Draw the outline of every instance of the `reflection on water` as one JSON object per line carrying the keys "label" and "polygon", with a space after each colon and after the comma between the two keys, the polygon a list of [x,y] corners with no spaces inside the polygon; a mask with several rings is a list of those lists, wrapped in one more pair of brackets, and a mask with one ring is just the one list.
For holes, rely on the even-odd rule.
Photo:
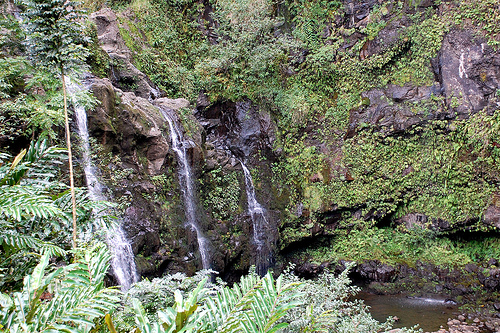
{"label": "reflection on water", "polygon": [[400,295],[377,295],[366,292],[359,292],[356,298],[363,299],[366,305],[370,306],[370,311],[373,317],[380,321],[385,321],[387,317],[394,316],[398,317],[399,321],[394,324],[395,328],[407,327],[411,327],[417,324],[426,332],[439,330],[441,325],[447,328],[447,319],[456,316],[457,306],[445,302],[445,298],[441,298],[434,296],[431,298],[419,297],[411,298]]}

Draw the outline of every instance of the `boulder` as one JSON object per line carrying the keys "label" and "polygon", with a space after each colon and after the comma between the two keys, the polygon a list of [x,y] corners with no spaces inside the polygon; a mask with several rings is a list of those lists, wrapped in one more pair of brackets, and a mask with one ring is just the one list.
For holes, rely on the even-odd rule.
{"label": "boulder", "polygon": [[125,91],[133,91],[137,96],[148,99],[154,99],[160,96],[161,93],[147,76],[136,68],[132,63],[132,55],[120,33],[118,18],[114,12],[109,8],[105,7],[89,16],[95,24],[97,29],[97,34],[100,46],[109,56],[112,60],[112,72],[111,78],[116,86]]}
{"label": "boulder", "polygon": [[485,40],[473,36],[472,32],[464,30],[456,30],[447,34],[443,41],[442,47],[439,53],[438,60],[439,67],[435,71],[439,78],[447,104],[455,113],[459,119],[468,117],[470,113],[475,113],[493,103],[495,104],[491,106],[497,107],[494,94],[500,87],[500,54],[496,52],[487,44]]}

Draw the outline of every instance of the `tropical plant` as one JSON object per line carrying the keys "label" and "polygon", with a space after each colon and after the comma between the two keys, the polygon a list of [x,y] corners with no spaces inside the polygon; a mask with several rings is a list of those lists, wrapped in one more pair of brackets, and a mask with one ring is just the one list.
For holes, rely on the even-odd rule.
{"label": "tropical plant", "polygon": [[25,22],[24,27],[26,31],[28,50],[30,54],[32,61],[47,68],[60,76],[63,93],[66,137],[66,141],[68,152],[70,187],[72,202],[73,232],[73,247],[77,247],[77,226],[76,221],[77,217],[71,146],[66,85],[66,74],[82,67],[87,52],[83,45],[86,40],[82,34],[84,30],[80,22],[82,12],[78,3],[74,1],[60,0],[28,0],[21,3],[26,9],[23,15]]}
{"label": "tropical plant", "polygon": [[[380,323],[369,314],[368,309],[361,300],[352,300],[353,296],[360,290],[359,287],[353,286],[348,276],[349,272],[354,265],[354,262],[347,265],[346,269],[339,275],[326,271],[320,275],[314,280],[308,281],[300,286],[299,290],[302,294],[305,306],[292,308],[287,314],[285,320],[290,322],[290,326],[283,332],[362,332],[364,333],[385,331],[390,329],[394,321],[391,319],[384,323]],[[296,282],[302,280],[293,274],[286,272],[282,275],[287,282]]]}
{"label": "tropical plant", "polygon": [[133,304],[136,315],[136,322],[139,328],[136,329],[136,333],[171,333],[192,332],[202,325],[202,321],[204,317],[204,312],[197,311],[199,308],[199,304],[204,298],[207,290],[204,287],[209,278],[204,278],[194,290],[190,292],[188,297],[184,298],[179,290],[175,290],[174,294],[175,302],[174,307],[169,307],[164,311],[157,311],[158,321],[151,323],[138,299],[133,298]]}
{"label": "tropical plant", "polygon": [[220,333],[239,332],[251,333],[262,332],[271,333],[286,327],[288,323],[280,321],[288,310],[303,303],[297,299],[302,295],[296,290],[300,283],[296,282],[284,284],[281,276],[275,281],[270,273],[261,278],[254,273],[244,277],[231,288],[224,286],[219,287],[214,290],[204,288],[208,278],[200,282],[196,288],[185,297],[178,290],[174,292],[175,302],[174,306],[158,311],[156,322],[151,323],[139,301],[134,300],[134,309],[137,317],[138,331],[147,333],[214,332]]}
{"label": "tropical plant", "polygon": [[216,332],[221,333],[225,332],[242,331],[246,333],[255,332],[271,333],[288,326],[288,322],[280,322],[280,319],[291,309],[302,304],[299,299],[302,295],[297,289],[301,283],[296,281],[284,284],[282,275],[275,281],[269,271],[262,279],[255,274],[251,274],[242,278],[240,282],[235,284],[233,288],[224,287],[218,292],[216,296],[208,299],[206,304],[207,312],[207,328],[209,332]]}
{"label": "tropical plant", "polygon": [[70,265],[58,268],[52,272],[48,273],[49,261],[49,254],[43,255],[32,273],[24,278],[24,288],[10,296],[6,294],[0,294],[0,331],[12,333],[23,332],[60,332],[83,333],[89,332],[95,326],[94,320],[104,316],[115,308],[119,300],[117,296],[118,290],[104,287],[104,279],[109,268],[110,255],[104,243],[97,243],[85,249],[76,251],[76,262]]}
{"label": "tropical plant", "polygon": [[[33,266],[36,253],[47,254],[51,256],[64,256],[66,252],[63,244],[67,244],[71,236],[68,231],[71,223],[71,199],[66,186],[56,180],[60,168],[67,156],[64,149],[48,145],[47,140],[40,140],[31,143],[28,149],[23,150],[14,158],[7,154],[0,154],[0,273],[9,273],[0,276],[0,285],[6,284],[15,285]],[[92,209],[101,210],[107,205],[103,203],[93,203],[87,200],[84,192],[78,191],[77,196],[79,207],[76,215],[82,220],[86,220]]]}
{"label": "tropical plant", "polygon": [[[231,288],[221,284],[207,283],[207,277],[199,282],[195,289],[192,278],[187,278],[188,283],[184,284],[178,280],[181,276],[175,276],[175,283],[179,288],[172,290],[172,276],[168,277],[165,282],[161,284],[162,279],[154,280],[167,288],[159,293],[160,297],[174,298],[173,304],[154,313],[148,312],[144,305],[149,303],[142,296],[141,300],[134,298],[131,306],[134,314],[126,314],[135,318],[137,328],[123,327],[118,322],[119,330],[138,333],[191,332],[203,333],[262,332],[342,332],[375,333],[389,331],[392,327],[393,319],[381,324],[372,317],[363,301],[354,299],[354,295],[359,291],[358,287],[352,286],[348,274],[354,262],[339,275],[326,271],[313,280],[304,280],[293,274],[293,267],[287,270],[275,281],[270,273],[262,278],[251,272]],[[146,286],[136,285],[129,292],[139,295],[147,289],[148,294],[152,292],[151,283]],[[421,332],[415,328],[403,328],[399,332]],[[188,293],[183,289],[187,286],[192,289]],[[147,299],[152,299],[150,294]]]}

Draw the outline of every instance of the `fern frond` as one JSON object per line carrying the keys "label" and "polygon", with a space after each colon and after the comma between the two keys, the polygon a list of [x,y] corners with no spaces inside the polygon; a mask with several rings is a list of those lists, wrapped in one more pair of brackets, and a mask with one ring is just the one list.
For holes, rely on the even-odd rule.
{"label": "fern frond", "polygon": [[[117,296],[118,290],[104,287],[104,278],[109,267],[110,255],[104,245],[100,244],[89,249],[78,262],[59,269],[49,274],[45,273],[48,263],[49,255],[44,255],[32,274],[26,277],[23,291],[14,294],[15,307],[7,311],[8,316],[13,319],[4,326],[8,329],[17,325],[23,325],[30,332],[87,332],[94,324],[93,320],[104,315],[116,307],[119,301]],[[53,297],[49,302],[42,303],[40,297],[50,284],[55,291]],[[51,283],[56,277],[59,281],[56,286]]]}
{"label": "fern frond", "polygon": [[37,190],[28,186],[17,186],[0,187],[0,215],[20,221],[24,215],[32,216],[45,219],[52,218],[62,214],[61,210],[54,203],[54,202],[48,194]]}
{"label": "fern frond", "polygon": [[242,319],[244,312],[252,301],[255,294],[261,283],[261,279],[254,275],[249,275],[242,278],[240,282],[235,284],[232,289],[226,287],[217,292],[216,296],[208,299],[206,303],[207,310],[207,316],[209,319],[207,327],[214,332],[231,332],[238,328]]}
{"label": "fern frond", "polygon": [[66,251],[60,247],[52,243],[43,241],[34,237],[25,235],[17,234],[4,234],[0,235],[0,245],[7,245],[18,250],[33,250],[42,253],[42,255],[46,254],[50,257],[57,257],[66,255]]}
{"label": "fern frond", "polygon": [[48,146],[47,140],[39,140],[37,141],[32,141],[27,151],[23,150],[14,160],[7,170],[4,165],[0,173],[0,185],[18,185],[23,179],[26,184],[39,184],[41,185],[49,179],[53,178],[57,175],[59,166],[66,157],[65,150],[52,146]]}

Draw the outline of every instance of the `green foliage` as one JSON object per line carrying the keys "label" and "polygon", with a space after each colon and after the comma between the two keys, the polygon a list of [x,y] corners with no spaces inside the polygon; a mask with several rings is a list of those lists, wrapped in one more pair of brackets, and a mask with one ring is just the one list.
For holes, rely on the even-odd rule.
{"label": "green foliage", "polygon": [[[390,330],[393,323],[392,318],[385,323],[380,323],[372,318],[363,302],[351,299],[360,289],[350,285],[351,281],[347,277],[351,266],[338,276],[326,271],[314,280],[301,280],[288,269],[275,280],[269,272],[263,279],[252,273],[242,278],[230,288],[220,283],[214,285],[207,282],[207,278],[200,274],[194,279],[179,275],[173,275],[141,285],[142,282],[133,287],[127,299],[132,299],[128,304],[125,311],[133,310],[138,332],[160,333],[165,332],[246,332],[250,333],[261,332],[355,332],[372,333]],[[156,299],[162,304],[152,313],[145,305]],[[122,326],[118,321],[118,330],[123,331],[131,331],[131,326]],[[135,298],[134,295],[140,296],[142,291],[146,291],[149,300]],[[417,330],[402,329],[402,332],[417,332]],[[168,306],[162,299],[168,297]]]}
{"label": "green foliage", "polygon": [[[420,212],[434,218],[442,218],[454,224],[482,214],[494,189],[488,180],[493,179],[497,173],[492,166],[498,162],[498,152],[496,147],[491,145],[485,147],[484,143],[495,138],[480,137],[481,145],[472,140],[480,139],[468,129],[475,122],[474,118],[470,121],[464,121],[456,124],[456,129],[449,131],[444,123],[436,122],[427,126],[410,130],[406,138],[385,137],[378,132],[364,131],[354,139],[347,141],[344,147],[344,162],[354,180],[348,183],[337,177],[324,191],[332,201],[343,207],[366,203],[366,208],[363,209],[363,216],[371,211],[383,216],[396,211],[398,216],[413,212]],[[486,149],[471,155],[471,150]],[[480,170],[482,176],[478,179],[476,173]]]}
{"label": "green foliage", "polygon": [[89,65],[91,69],[91,72],[99,77],[107,77],[110,71],[111,65],[111,60],[107,53],[100,47],[97,34],[97,27],[93,24],[87,24],[85,31],[85,35],[89,36],[89,39],[85,45],[89,51],[86,60],[87,65]]}
{"label": "green foliage", "polygon": [[203,288],[208,279],[206,278],[200,282],[196,288],[190,292],[187,299],[184,298],[179,290],[175,290],[174,294],[175,302],[175,308],[170,307],[163,311],[158,311],[157,316],[158,314],[159,323],[155,322],[151,324],[146,316],[141,304],[137,299],[133,299],[133,303],[136,316],[136,321],[139,327],[139,332],[150,333],[156,332],[161,333],[175,333],[190,332],[200,325],[200,323],[203,317],[203,314],[197,311],[199,306],[198,304],[204,297],[206,290]]}
{"label": "green foliage", "polygon": [[217,220],[229,220],[236,214],[240,212],[240,204],[241,188],[235,172],[228,173],[224,173],[220,167],[205,174],[202,180],[204,190],[202,194],[202,200],[204,208],[211,212],[213,218]]}
{"label": "green foliage", "polygon": [[72,71],[81,67],[85,58],[86,50],[83,45],[86,41],[86,37],[82,34],[84,30],[80,20],[84,12],[79,9],[79,5],[77,1],[55,0],[51,1],[39,0],[21,1],[21,4],[26,9],[22,14],[25,19],[24,24],[24,28],[26,31],[28,51],[33,62],[46,67],[50,71],[54,71],[61,74],[61,70],[68,71]]}
{"label": "green foliage", "polygon": [[200,3],[193,1],[178,2],[162,0],[153,2],[143,1],[135,1],[131,6],[132,11],[125,15],[119,15],[120,31],[128,48],[132,50],[134,62],[137,68],[143,72],[171,98],[182,97],[192,100],[196,98],[200,87],[198,84],[199,80],[197,74],[193,71],[195,62],[204,55],[202,35],[198,29],[197,16],[202,14],[202,7]]}
{"label": "green foliage", "polygon": [[500,44],[500,28],[498,25],[498,18],[500,14],[500,9],[497,2],[494,0],[470,0],[461,2],[459,7],[454,13],[454,20],[457,25],[477,30],[482,35],[486,36],[488,40],[488,44],[496,49],[497,49]]}
{"label": "green foliage", "polygon": [[136,313],[138,326],[141,332],[227,332],[262,332],[271,333],[287,326],[288,324],[280,321],[287,311],[302,303],[296,299],[302,294],[295,292],[300,283],[294,282],[284,285],[281,277],[275,281],[269,272],[265,277],[261,278],[251,274],[243,278],[231,288],[222,286],[216,289],[215,295],[209,295],[209,290],[204,288],[207,278],[200,282],[197,287],[184,298],[178,290],[174,291],[175,305],[157,313],[158,318],[152,325],[138,301],[134,300],[134,309]]}
{"label": "green foliage", "polygon": [[247,97],[255,101],[260,101],[264,104],[271,104],[277,92],[281,91],[281,64],[286,61],[289,50],[299,47],[294,41],[283,35],[273,35],[272,30],[283,23],[272,15],[272,3],[266,0],[258,1],[238,0],[240,1],[218,1],[213,15],[219,25],[215,28],[218,38],[218,43],[212,46],[209,55],[198,64],[197,68],[202,74],[202,82],[212,100],[223,98],[237,100]]}
{"label": "green foliage", "polygon": [[40,68],[33,68],[25,56],[19,55],[19,51],[23,50],[22,40],[24,39],[24,33],[15,17],[8,16],[0,20],[0,26],[9,33],[9,43],[2,43],[2,52],[5,56],[0,58],[0,134],[6,142],[11,142],[22,136],[29,137],[35,133],[55,139],[56,135],[55,126],[62,124],[63,116],[59,110],[62,106],[62,97],[59,90],[61,85]]}
{"label": "green foliage", "polygon": [[13,293],[12,297],[1,293],[2,298],[0,316],[0,322],[2,332],[72,332],[79,333],[89,332],[95,324],[92,320],[102,317],[108,312],[113,310],[118,302],[117,289],[104,288],[104,279],[109,268],[110,255],[103,243],[92,246],[77,254],[77,259],[75,263],[57,269],[49,273],[47,269],[49,264],[49,255],[43,255],[32,273],[24,278],[24,286],[21,291]]}
{"label": "green foliage", "polygon": [[[440,237],[438,233],[428,229],[417,227],[402,232],[397,229],[377,227],[361,230],[354,230],[339,235],[315,246],[296,252],[297,256],[318,262],[345,260],[354,260],[360,262],[375,260],[392,265],[403,264],[414,268],[418,262],[425,263],[451,268],[462,267],[469,263],[476,262],[483,262],[500,255],[498,246],[500,240],[494,236],[490,237],[473,239],[463,239],[459,237]],[[469,237],[474,237],[472,233]]]}
{"label": "green foliage", "polygon": [[22,57],[9,57],[0,59],[0,98],[4,99],[9,97],[13,95],[18,91],[24,89],[24,81],[22,77],[27,71],[28,64],[26,60]]}
{"label": "green foliage", "polygon": [[304,143],[307,136],[303,135],[299,138],[295,135],[288,133],[284,139],[282,145],[286,160],[274,164],[273,169],[274,183],[285,185],[281,190],[286,187],[289,193],[290,202],[297,202],[302,199],[306,208],[310,208],[315,211],[320,208],[321,203],[312,183],[311,179],[316,176],[321,180],[323,177],[322,172],[324,160],[324,155],[318,152],[315,146],[308,146]]}
{"label": "green foliage", "polygon": [[[64,244],[68,244],[70,239],[71,209],[70,195],[67,190],[67,186],[57,181],[59,174],[59,169],[67,157],[65,151],[59,148],[48,145],[46,140],[40,140],[31,144],[28,150],[24,150],[10,162],[11,157],[5,153],[0,155],[0,252],[0,285],[16,285],[33,266],[36,253],[31,252],[47,253],[53,256],[65,255]],[[78,215],[80,222],[86,221],[92,209],[101,210],[106,206],[102,203],[91,204],[87,201],[84,193],[79,191],[78,198],[79,206]]]}
{"label": "green foliage", "polygon": [[[128,309],[132,308],[131,300],[136,299],[140,301],[148,316],[152,316],[156,314],[157,311],[174,305],[174,295],[175,291],[179,291],[185,298],[188,292],[194,289],[207,276],[214,272],[208,271],[199,271],[194,276],[188,277],[182,273],[168,274],[160,278],[156,278],[150,281],[145,279],[135,284],[127,293],[125,300],[125,304]],[[122,319],[125,321],[128,314],[126,310]]]}
{"label": "green foliage", "polygon": [[[348,274],[354,263],[351,263],[340,275],[336,276],[328,270],[321,274],[318,278],[301,283],[299,290],[302,294],[301,298],[305,306],[295,307],[286,315],[285,319],[291,325],[282,332],[286,333],[291,332],[362,332],[366,333],[390,330],[394,321],[390,317],[386,323],[380,323],[371,317],[366,306],[359,300],[353,300],[353,296],[360,290],[359,287],[352,286]],[[297,282],[301,280],[291,273],[287,272],[283,274],[285,281]],[[413,332],[413,330],[402,329],[402,332]]]}

